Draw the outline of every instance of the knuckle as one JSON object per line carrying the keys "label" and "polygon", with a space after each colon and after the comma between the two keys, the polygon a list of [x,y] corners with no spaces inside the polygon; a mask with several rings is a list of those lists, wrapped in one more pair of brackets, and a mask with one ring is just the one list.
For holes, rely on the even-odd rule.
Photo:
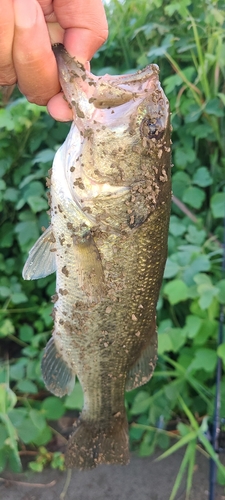
{"label": "knuckle", "polygon": [[16,77],[17,76],[5,76],[1,74],[0,77],[0,86],[11,86],[15,84],[17,80]]}

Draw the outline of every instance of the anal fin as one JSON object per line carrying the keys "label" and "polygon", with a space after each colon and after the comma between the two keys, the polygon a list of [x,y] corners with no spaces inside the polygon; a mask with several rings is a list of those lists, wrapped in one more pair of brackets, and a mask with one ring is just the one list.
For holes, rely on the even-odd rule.
{"label": "anal fin", "polygon": [[130,391],[148,382],[153,374],[157,359],[157,331],[151,339],[150,344],[145,348],[140,357],[135,364],[128,373],[125,387],[126,391]]}
{"label": "anal fin", "polygon": [[41,365],[43,378],[45,384],[48,390],[57,396],[61,397],[66,394],[70,394],[72,392],[75,382],[75,375],[57,350],[54,339],[55,338],[51,337],[46,346]]}

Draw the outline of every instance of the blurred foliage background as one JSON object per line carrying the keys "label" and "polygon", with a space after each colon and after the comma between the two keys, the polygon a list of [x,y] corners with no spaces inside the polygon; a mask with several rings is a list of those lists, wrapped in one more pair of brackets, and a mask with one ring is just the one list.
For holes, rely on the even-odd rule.
{"label": "blurred foliage background", "polygon": [[[142,456],[150,455],[157,445],[166,451],[175,436],[177,447],[187,443],[189,451],[185,464],[189,466],[189,489],[196,443],[200,440],[203,444],[206,428],[213,415],[217,353],[225,366],[225,342],[217,349],[219,312],[225,303],[225,276],[221,275],[223,224],[225,211],[225,1],[207,0],[172,0],[168,2],[161,0],[111,0],[106,6],[109,28],[109,39],[92,60],[92,71],[98,75],[106,73],[117,74],[135,71],[154,61],[160,66],[160,80],[170,102],[173,128],[173,198],[169,236],[169,252],[158,307],[159,360],[152,380],[145,386],[126,394],[126,403],[130,429],[130,447]],[[70,125],[54,122],[44,109],[29,103],[16,90],[7,103],[1,103],[0,116],[0,201],[1,209],[0,232],[0,332],[1,343],[0,394],[0,471],[8,464],[14,470],[20,470],[20,456],[28,451],[35,456],[29,467],[39,471],[49,461],[53,467],[63,468],[63,455],[52,446],[58,432],[53,422],[69,412],[76,416],[82,405],[82,392],[78,382],[70,396],[59,399],[46,392],[40,372],[40,360],[52,328],[51,298],[55,290],[55,280],[52,276],[36,281],[26,282],[22,280],[21,272],[29,250],[41,233],[42,227],[48,227],[47,203],[45,179],[56,151],[68,133]],[[221,388],[221,416],[225,417],[225,376]],[[176,429],[173,435],[168,429]]]}

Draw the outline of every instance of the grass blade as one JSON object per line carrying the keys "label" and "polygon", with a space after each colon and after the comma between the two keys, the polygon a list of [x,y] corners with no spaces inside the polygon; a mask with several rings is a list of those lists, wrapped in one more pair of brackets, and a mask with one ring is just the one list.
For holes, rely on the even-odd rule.
{"label": "grass blade", "polygon": [[169,500],[174,500],[177,492],[180,486],[182,479],[184,475],[185,470],[188,464],[192,458],[193,453],[192,448],[192,446],[193,444],[195,449],[195,444],[194,442],[190,442],[187,448],[182,461],[181,464],[180,468],[177,475]]}
{"label": "grass blade", "polygon": [[187,479],[187,487],[186,491],[187,499],[188,500],[192,485],[193,480],[193,476],[195,463],[196,449],[196,445],[197,443],[193,441],[189,445],[190,449],[189,460],[188,470]]}
{"label": "grass blade", "polygon": [[185,403],[182,397],[180,395],[178,398],[182,407],[190,422],[194,430],[195,429],[197,432],[199,428],[199,426],[191,411],[189,409]]}
{"label": "grass blade", "polygon": [[183,446],[187,444],[191,441],[196,440],[198,436],[198,432],[194,431],[190,431],[190,433],[189,433],[184,436],[176,443],[156,459],[156,461],[159,461],[169,456],[173,453],[175,452]]}

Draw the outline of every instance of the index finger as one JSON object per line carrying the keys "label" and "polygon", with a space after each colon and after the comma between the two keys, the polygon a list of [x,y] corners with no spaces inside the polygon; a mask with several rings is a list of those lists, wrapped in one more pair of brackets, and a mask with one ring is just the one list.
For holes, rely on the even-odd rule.
{"label": "index finger", "polygon": [[14,0],[14,12],[15,26],[13,48],[13,58],[19,87],[22,93],[26,95],[27,99],[40,105],[45,105],[51,97],[59,92],[60,88],[58,80],[57,64],[53,54],[46,24],[42,10],[39,4],[36,0]]}
{"label": "index finger", "polygon": [[106,40],[108,35],[108,26],[104,8],[101,0],[73,0],[54,0],[54,8],[57,19],[60,25],[66,30],[64,38],[64,44],[68,52],[73,55],[82,62],[88,61],[92,58],[94,54]]}

